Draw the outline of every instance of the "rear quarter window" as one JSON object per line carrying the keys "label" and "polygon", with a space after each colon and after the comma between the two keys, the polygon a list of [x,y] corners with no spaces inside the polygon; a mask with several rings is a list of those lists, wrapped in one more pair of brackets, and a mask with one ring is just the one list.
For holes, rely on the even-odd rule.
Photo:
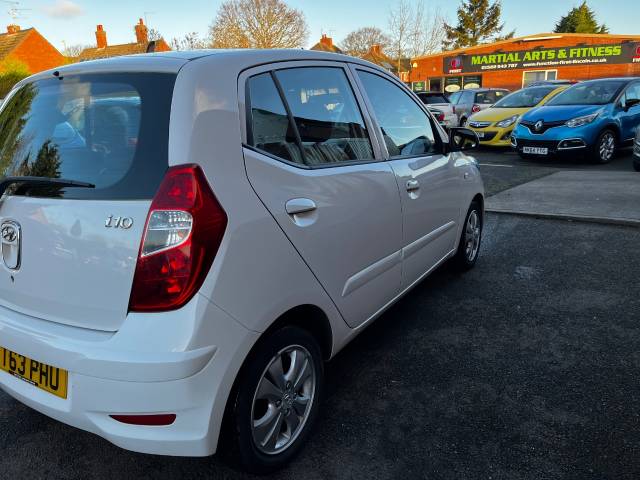
{"label": "rear quarter window", "polygon": [[122,74],[79,75],[41,80],[22,86],[8,99],[0,113],[0,177],[15,176],[33,176],[74,180],[94,184],[96,189],[74,188],[24,187],[17,183],[9,192],[14,195],[45,196],[85,199],[145,199],[152,198],[168,166],[168,141],[170,108],[175,78],[173,74],[148,73]]}

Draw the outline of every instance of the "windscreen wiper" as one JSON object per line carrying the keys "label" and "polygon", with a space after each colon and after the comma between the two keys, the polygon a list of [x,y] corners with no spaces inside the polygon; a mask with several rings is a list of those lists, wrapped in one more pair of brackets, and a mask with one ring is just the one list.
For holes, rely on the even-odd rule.
{"label": "windscreen wiper", "polygon": [[31,176],[9,176],[1,179],[0,182],[0,198],[2,196],[8,187],[14,184],[21,184],[21,186],[41,186],[64,187],[95,188],[95,185],[90,183],[79,181],[60,178],[55,178]]}

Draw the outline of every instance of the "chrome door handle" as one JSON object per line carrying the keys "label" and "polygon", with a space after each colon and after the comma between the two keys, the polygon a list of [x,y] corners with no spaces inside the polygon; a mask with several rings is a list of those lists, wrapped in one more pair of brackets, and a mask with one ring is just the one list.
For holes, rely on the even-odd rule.
{"label": "chrome door handle", "polygon": [[406,190],[409,192],[417,190],[420,188],[420,185],[418,181],[416,180],[408,180],[406,184]]}
{"label": "chrome door handle", "polygon": [[305,198],[295,198],[286,202],[285,207],[287,214],[291,215],[295,215],[310,212],[316,210],[317,206],[312,200]]}

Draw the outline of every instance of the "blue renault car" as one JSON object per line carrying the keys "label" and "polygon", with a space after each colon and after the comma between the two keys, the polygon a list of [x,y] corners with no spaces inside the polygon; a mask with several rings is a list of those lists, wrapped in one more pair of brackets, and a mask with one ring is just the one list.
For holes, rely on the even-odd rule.
{"label": "blue renault car", "polygon": [[640,120],[640,78],[629,77],[594,80],[579,83],[562,92],[541,107],[532,110],[523,115],[512,134],[511,143],[521,156],[526,158],[559,156],[565,154],[581,154],[598,163],[607,163],[611,161],[618,147],[632,145]]}

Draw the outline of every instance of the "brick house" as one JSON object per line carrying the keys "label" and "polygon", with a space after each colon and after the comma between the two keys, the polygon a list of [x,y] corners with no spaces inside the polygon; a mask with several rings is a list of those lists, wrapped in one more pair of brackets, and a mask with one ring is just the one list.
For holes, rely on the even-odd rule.
{"label": "brick house", "polygon": [[333,39],[325,34],[323,34],[319,42],[314,45],[310,50],[322,51],[326,52],[342,54],[343,52],[341,49],[333,44]]}
{"label": "brick house", "polygon": [[499,87],[517,90],[535,81],[560,79],[576,81],[617,76],[640,76],[640,35],[542,33],[420,57],[413,58],[409,79],[415,91],[427,90],[452,92],[460,89],[478,87]]}
{"label": "brick house", "polygon": [[141,18],[134,28],[136,38],[136,42],[124,44],[108,45],[107,40],[107,34],[102,25],[98,25],[95,33],[96,39],[96,47],[84,49],[78,57],[78,61],[85,61],[124,55],[170,51],[171,49],[164,39],[152,40],[148,40],[148,29]]}
{"label": "brick house", "polygon": [[24,65],[31,74],[56,67],[67,63],[66,58],[34,28],[22,30],[18,25],[8,25],[6,33],[0,34],[0,63],[5,64],[15,61],[21,66]]}

